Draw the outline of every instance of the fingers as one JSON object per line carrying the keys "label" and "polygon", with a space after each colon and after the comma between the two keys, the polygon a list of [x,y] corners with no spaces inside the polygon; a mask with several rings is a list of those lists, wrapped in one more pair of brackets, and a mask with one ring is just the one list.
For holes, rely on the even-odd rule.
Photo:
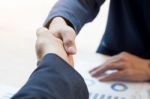
{"label": "fingers", "polygon": [[[101,81],[112,81],[116,80],[120,79],[118,80],[131,81],[144,81],[148,79],[146,71],[147,71],[146,65],[148,67],[147,63],[148,62],[141,58],[140,58],[128,53],[124,52],[122,53],[121,53],[117,55],[112,57],[108,60],[102,65],[90,71],[91,75]],[[110,70],[117,70],[117,71],[110,74],[109,74],[106,72]],[[103,75],[104,74],[106,75]]]}
{"label": "fingers", "polygon": [[38,29],[37,28],[36,36],[37,34],[36,46],[35,44],[36,53],[38,61],[40,61],[44,55],[45,55],[47,51],[50,51],[55,48],[51,48],[52,44],[56,43],[58,41],[55,41],[53,36],[47,28],[42,27]]}
{"label": "fingers", "polygon": [[43,51],[42,47],[44,42],[42,41],[44,40],[40,40],[41,36],[42,38],[46,31],[47,33],[48,29],[44,28],[39,28],[38,30],[37,28],[36,34],[37,38],[35,47],[36,51],[37,58],[38,60],[38,64],[40,60],[41,59],[43,54]]}
{"label": "fingers", "polygon": [[[125,74],[124,71],[127,71],[130,65],[128,61],[126,60],[128,60],[126,56],[127,56],[126,53],[123,53],[116,55],[107,60],[105,63],[98,67],[97,67],[90,71],[90,74],[94,77],[101,81],[110,81],[120,79],[122,76],[123,78]],[[108,75],[108,72],[106,72],[110,70],[117,70],[117,71],[112,73]]]}
{"label": "fingers", "polygon": [[[113,65],[116,65],[116,63],[118,63],[118,65],[120,65],[121,66],[124,63],[122,62],[123,61],[122,58],[120,58],[120,54],[114,56],[110,58],[104,63],[101,66],[95,68],[90,71],[90,73],[98,69],[98,68],[100,68],[100,67],[104,69],[106,69],[106,70],[104,70],[105,71],[107,70],[107,68],[109,69],[110,68],[111,69],[111,68],[114,68],[115,69],[115,67],[113,67]],[[112,64],[112,67],[111,64]],[[121,63],[120,62],[121,62]],[[110,66],[109,65],[110,65]],[[106,67],[105,67],[106,66]],[[108,67],[107,67],[108,66]]]}
{"label": "fingers", "polygon": [[93,69],[88,72],[91,73],[99,68],[100,67],[97,67],[93,68]]}
{"label": "fingers", "polygon": [[61,35],[64,45],[64,47],[67,53],[72,55],[76,53],[76,49],[75,40],[76,34],[73,29],[70,28],[70,29],[67,30],[67,29],[63,31],[61,31]]}
{"label": "fingers", "polygon": [[125,77],[125,72],[123,71],[119,71],[115,72],[109,75],[107,75],[103,77],[98,77],[97,79],[100,81],[113,81],[117,80],[122,79]]}
{"label": "fingers", "polygon": [[90,73],[93,77],[101,74],[104,73],[109,70],[120,70],[124,69],[124,62],[119,62],[117,63],[111,63],[105,64],[96,68],[94,68],[94,69],[90,71]]}
{"label": "fingers", "polygon": [[44,56],[49,53],[53,53],[57,55],[63,59],[72,66],[73,66],[73,58],[72,56],[67,54],[64,48],[62,40],[58,38],[54,35],[53,35],[52,31],[45,28],[39,28],[36,33],[37,35],[36,48],[36,52],[38,60],[38,64]]}

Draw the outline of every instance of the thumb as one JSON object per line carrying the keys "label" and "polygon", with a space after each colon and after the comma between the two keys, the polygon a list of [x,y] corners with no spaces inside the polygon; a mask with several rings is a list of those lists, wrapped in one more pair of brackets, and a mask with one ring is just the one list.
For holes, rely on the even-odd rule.
{"label": "thumb", "polygon": [[64,47],[67,53],[72,55],[75,54],[76,54],[76,47],[75,42],[76,32],[75,34],[74,30],[71,30],[67,31],[63,31],[63,33],[61,33],[61,36],[63,41]]}

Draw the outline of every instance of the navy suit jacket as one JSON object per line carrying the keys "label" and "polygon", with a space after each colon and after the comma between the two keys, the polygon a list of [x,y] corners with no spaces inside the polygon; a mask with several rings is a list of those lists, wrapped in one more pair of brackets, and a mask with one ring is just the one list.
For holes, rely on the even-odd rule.
{"label": "navy suit jacket", "polygon": [[[106,30],[101,42],[101,43],[98,49],[98,52],[109,55],[114,55],[119,53],[123,51],[126,51],[135,55],[145,58],[150,59],[150,10],[149,12],[150,6],[150,0],[110,0],[110,6],[109,13]],[[76,32],[77,33],[78,33],[84,24],[91,21],[95,18],[99,11],[100,7],[103,3],[106,0],[58,0],[58,1],[50,12],[45,22],[44,26],[48,27],[49,23],[51,19],[57,16],[63,17],[65,19],[69,22],[68,24],[74,28]]]}
{"label": "navy suit jacket", "polygon": [[77,72],[62,59],[56,55],[54,54],[47,54],[40,63],[38,67],[32,74],[27,82],[12,98],[13,99],[88,99],[89,95],[86,84],[85,83],[83,79],[78,72]]}

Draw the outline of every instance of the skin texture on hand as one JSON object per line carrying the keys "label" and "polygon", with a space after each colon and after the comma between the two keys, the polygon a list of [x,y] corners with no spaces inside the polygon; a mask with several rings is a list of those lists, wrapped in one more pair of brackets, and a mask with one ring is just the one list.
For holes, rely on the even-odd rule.
{"label": "skin texture on hand", "polygon": [[[117,55],[112,57],[106,61],[106,62],[90,71],[91,75],[101,81],[112,81],[117,80],[130,81],[134,81],[139,82],[146,81],[150,80],[150,71],[149,64],[150,60],[143,59],[134,55],[124,52],[121,53]],[[106,72],[110,70],[116,70],[116,71],[108,75],[105,75]]]}
{"label": "skin texture on hand", "polygon": [[63,59],[69,64],[72,66],[74,65],[73,60],[73,59],[72,55],[68,55],[65,50],[63,44],[62,40],[59,39],[54,36],[51,32],[51,31],[45,28],[41,28],[37,30],[39,31],[36,32],[37,36],[36,46],[36,50],[38,61],[40,61],[43,57],[44,56],[49,53],[52,53],[57,55]]}
{"label": "skin texture on hand", "polygon": [[50,22],[49,29],[54,36],[63,41],[63,44],[65,49],[67,53],[68,54],[72,55],[76,53],[76,49],[75,40],[76,34],[73,28],[67,25],[64,19],[60,17],[56,17]]}

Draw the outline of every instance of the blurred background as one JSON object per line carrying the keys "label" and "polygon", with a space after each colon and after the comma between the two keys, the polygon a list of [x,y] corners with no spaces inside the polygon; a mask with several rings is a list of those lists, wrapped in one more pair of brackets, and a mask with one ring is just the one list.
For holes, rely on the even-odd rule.
{"label": "blurred background", "polygon": [[[0,0],[0,53],[0,84],[10,85],[12,86],[19,87],[23,85],[29,77],[29,76],[36,67],[35,43],[36,39],[36,32],[37,28],[41,27],[45,20],[50,10],[57,0]],[[77,37],[76,42],[78,50],[78,54],[75,57],[77,58],[83,55],[88,55],[95,52],[103,34],[105,29],[107,19],[109,0],[107,0],[103,5],[101,8],[100,12],[96,19],[91,23],[85,25],[78,36]]]}

